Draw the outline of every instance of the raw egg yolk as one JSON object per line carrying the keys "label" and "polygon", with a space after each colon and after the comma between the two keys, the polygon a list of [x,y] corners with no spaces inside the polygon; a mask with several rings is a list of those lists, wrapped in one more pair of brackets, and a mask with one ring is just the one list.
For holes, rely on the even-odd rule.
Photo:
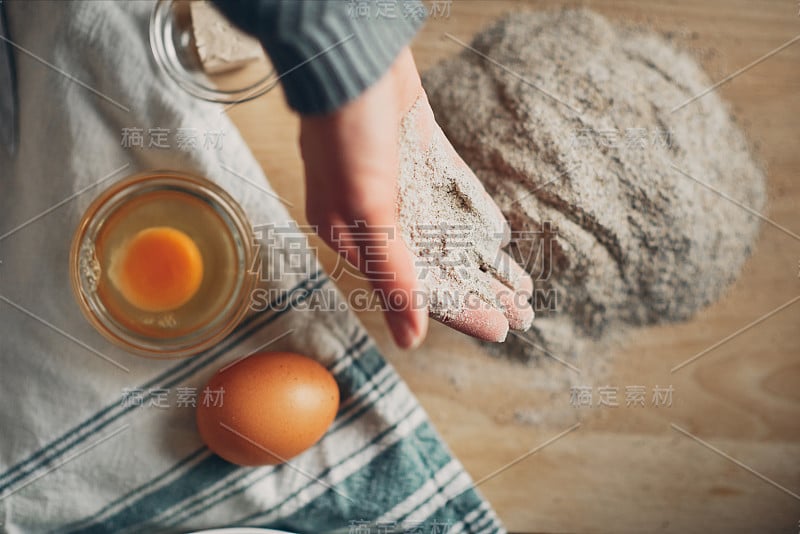
{"label": "raw egg yolk", "polygon": [[148,312],[161,312],[176,309],[191,300],[198,290],[203,279],[203,263],[201,254],[195,242],[185,233],[170,227],[151,227],[138,232],[122,251],[116,274],[116,285],[126,300],[135,307]]}

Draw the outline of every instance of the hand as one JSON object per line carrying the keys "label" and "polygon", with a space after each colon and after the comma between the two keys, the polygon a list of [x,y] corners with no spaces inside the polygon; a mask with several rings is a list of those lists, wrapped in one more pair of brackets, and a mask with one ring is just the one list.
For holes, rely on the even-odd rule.
{"label": "hand", "polygon": [[[415,266],[414,257],[396,231],[393,239],[385,239],[385,228],[396,228],[395,201],[398,171],[398,148],[400,120],[421,97],[424,112],[418,114],[418,129],[425,137],[438,130],[410,51],[407,47],[400,54],[392,67],[378,82],[353,101],[331,114],[320,116],[303,116],[301,122],[300,145],[305,167],[306,183],[306,212],[309,222],[315,226],[321,238],[365,274],[381,295],[392,295],[392,306],[386,310],[386,318],[396,343],[404,349],[421,344],[427,330],[428,309],[413,305],[412,294],[422,291]],[[495,273],[496,278],[489,282],[498,295],[498,306],[474,308],[436,317],[453,328],[482,339],[503,341],[510,326],[529,325],[534,313],[529,306],[510,306],[513,290],[531,292],[531,280],[512,260],[505,275]],[[357,239],[333,239],[334,228],[354,227],[358,221],[363,221],[365,231],[381,232],[386,246],[385,261],[366,263],[366,247],[382,237]],[[498,226],[508,227],[500,212],[492,202]],[[467,167],[448,143],[454,160]],[[477,182],[470,170],[469,175]]]}

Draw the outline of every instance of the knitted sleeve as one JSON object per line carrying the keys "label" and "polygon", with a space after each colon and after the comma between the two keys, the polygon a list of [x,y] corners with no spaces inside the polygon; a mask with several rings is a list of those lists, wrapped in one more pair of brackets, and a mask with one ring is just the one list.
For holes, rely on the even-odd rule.
{"label": "knitted sleeve", "polygon": [[425,20],[426,12],[424,5],[418,0],[213,0],[218,9],[235,24],[260,40],[279,74],[290,107],[303,114],[321,114],[333,111],[359,95],[386,72],[402,48],[410,41]]}

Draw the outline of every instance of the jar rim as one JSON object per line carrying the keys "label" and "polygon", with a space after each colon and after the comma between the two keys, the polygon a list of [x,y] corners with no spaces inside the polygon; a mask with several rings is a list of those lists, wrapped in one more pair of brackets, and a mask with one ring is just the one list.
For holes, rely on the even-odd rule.
{"label": "jar rim", "polygon": [[280,79],[273,67],[263,76],[243,86],[232,89],[222,89],[209,84],[202,83],[190,74],[181,61],[171,33],[175,30],[174,9],[177,1],[199,1],[197,0],[158,0],[154,6],[150,19],[149,28],[150,49],[156,63],[167,75],[185,91],[195,97],[212,102],[226,104],[236,104],[249,101],[261,96],[276,86]]}

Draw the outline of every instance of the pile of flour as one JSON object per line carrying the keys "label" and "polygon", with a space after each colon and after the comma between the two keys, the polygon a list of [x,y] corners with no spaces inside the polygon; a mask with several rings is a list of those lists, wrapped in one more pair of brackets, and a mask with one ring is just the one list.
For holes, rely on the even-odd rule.
{"label": "pile of flour", "polygon": [[[593,12],[581,10],[512,13],[476,36],[471,46],[427,72],[422,79],[440,126],[506,215],[513,233],[510,249],[534,277],[537,296],[557,297],[555,309],[540,306],[528,339],[537,345],[567,358],[581,340],[599,340],[623,326],[683,320],[716,299],[737,276],[757,237],[760,221],[736,203],[761,211],[765,201],[765,176],[752,156],[745,138],[716,92],[711,92],[672,112],[713,84],[693,59],[653,32],[619,27]],[[503,349],[525,358],[531,353],[531,343],[516,341]]]}

